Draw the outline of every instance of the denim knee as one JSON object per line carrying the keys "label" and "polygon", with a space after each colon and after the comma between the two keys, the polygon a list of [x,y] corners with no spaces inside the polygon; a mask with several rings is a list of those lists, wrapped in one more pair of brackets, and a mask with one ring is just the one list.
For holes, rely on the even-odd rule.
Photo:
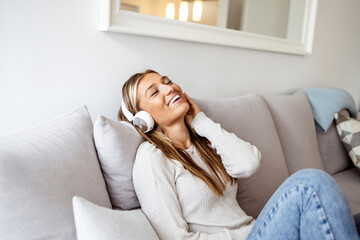
{"label": "denim knee", "polygon": [[332,176],[325,172],[325,171],[317,169],[307,168],[309,169],[303,169],[296,172],[288,178],[291,182],[292,181],[297,184],[303,184],[314,189],[314,190],[318,190],[321,186],[321,188],[326,187],[332,187],[337,186],[337,185],[336,181],[332,178]]}
{"label": "denim knee", "polygon": [[329,174],[322,170],[317,169],[313,168],[304,168],[306,169],[302,169],[295,172],[292,176],[296,176],[301,175],[301,176],[318,177],[316,176],[325,177],[332,177]]}

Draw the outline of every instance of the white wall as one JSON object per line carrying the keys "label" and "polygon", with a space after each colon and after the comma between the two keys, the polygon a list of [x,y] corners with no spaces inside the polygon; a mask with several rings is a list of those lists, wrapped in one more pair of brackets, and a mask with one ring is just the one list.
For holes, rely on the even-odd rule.
{"label": "white wall", "polygon": [[289,16],[289,12],[290,0],[274,0],[270,1],[258,0],[247,0],[246,5],[241,14],[244,14],[242,26],[243,31],[284,38],[288,37],[287,36],[287,25]]}
{"label": "white wall", "polygon": [[360,1],[356,0],[339,1],[335,0],[319,1],[313,55],[307,57],[180,41],[113,33],[105,33],[97,30],[98,12],[98,0],[14,0],[10,1],[0,0],[0,134],[43,121],[86,104],[94,121],[99,114],[115,119],[121,99],[121,86],[134,73],[152,68],[164,75],[170,76],[191,96],[196,98],[237,96],[256,91],[262,94],[278,94],[290,92],[299,88],[336,86],[344,88],[351,93],[359,108],[360,96],[360,13]]}

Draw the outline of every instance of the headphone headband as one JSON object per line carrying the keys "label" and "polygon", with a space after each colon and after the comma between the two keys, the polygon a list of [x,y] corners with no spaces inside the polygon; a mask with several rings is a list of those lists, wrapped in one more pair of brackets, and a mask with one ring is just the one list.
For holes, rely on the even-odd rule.
{"label": "headphone headband", "polygon": [[131,122],[133,121],[134,116],[127,108],[123,100],[122,101],[122,108],[121,106],[122,111],[127,119]]}

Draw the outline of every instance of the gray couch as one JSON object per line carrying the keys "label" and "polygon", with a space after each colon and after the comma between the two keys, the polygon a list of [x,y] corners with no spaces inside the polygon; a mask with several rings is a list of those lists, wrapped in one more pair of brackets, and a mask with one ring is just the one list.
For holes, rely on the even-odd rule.
{"label": "gray couch", "polygon": [[[72,196],[80,196],[96,204],[110,209],[115,207],[111,196],[110,185],[104,172],[105,166],[100,161],[94,140],[93,123],[85,105],[80,108],[48,121],[0,137],[0,239],[76,239],[76,233],[72,202]],[[345,192],[354,214],[360,212],[360,172],[355,168],[340,141],[334,125],[324,134],[316,132],[310,105],[305,94],[261,96],[257,93],[251,93],[243,96],[219,99],[194,99],[205,113],[216,122],[220,123],[224,129],[257,146],[262,154],[261,168],[252,176],[239,181],[237,200],[247,214],[257,217],[261,210],[273,193],[287,177],[298,170],[305,168],[315,168],[324,170],[333,176]]]}

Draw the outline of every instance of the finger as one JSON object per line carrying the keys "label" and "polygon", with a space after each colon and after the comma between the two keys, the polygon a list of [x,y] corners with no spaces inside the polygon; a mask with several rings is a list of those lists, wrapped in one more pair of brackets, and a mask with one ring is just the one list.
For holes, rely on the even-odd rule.
{"label": "finger", "polygon": [[184,91],[184,95],[187,102],[189,102],[190,101],[188,96]]}
{"label": "finger", "polygon": [[192,100],[184,91],[184,94],[188,102],[192,104]]}
{"label": "finger", "polygon": [[188,103],[190,104],[191,108],[199,108],[197,104],[198,103],[194,103],[196,102],[194,101],[185,93],[187,95],[185,95],[187,98]]}

